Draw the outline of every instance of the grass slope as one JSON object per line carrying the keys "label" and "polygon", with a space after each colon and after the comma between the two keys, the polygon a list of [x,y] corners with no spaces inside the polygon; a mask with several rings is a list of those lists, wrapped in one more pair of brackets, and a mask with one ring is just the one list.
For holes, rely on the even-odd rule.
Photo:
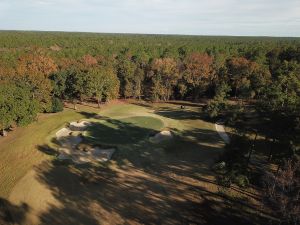
{"label": "grass slope", "polygon": [[[64,111],[56,114],[41,115],[36,123],[35,122],[26,127],[21,127],[10,133],[8,137],[0,138],[0,197],[8,197],[9,193],[18,180],[24,176],[33,166],[50,157],[47,155],[42,153],[38,148],[43,145],[50,144],[49,134],[63,126],[68,122],[84,118],[85,116],[70,109],[65,109]],[[81,109],[89,112],[93,109],[85,107],[81,107]]]}

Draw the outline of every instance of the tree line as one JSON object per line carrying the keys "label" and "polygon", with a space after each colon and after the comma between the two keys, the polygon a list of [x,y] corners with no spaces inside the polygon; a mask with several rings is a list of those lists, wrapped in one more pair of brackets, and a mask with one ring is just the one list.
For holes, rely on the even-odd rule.
{"label": "tree line", "polygon": [[[227,108],[227,99],[231,97],[244,100],[253,99],[256,103],[257,111],[269,126],[275,126],[271,119],[285,121],[281,116],[285,115],[294,122],[298,118],[299,100],[299,85],[300,40],[293,38],[216,37],[179,36],[91,34],[85,33],[13,32],[0,32],[1,47],[0,60],[0,108],[1,119],[0,128],[4,130],[12,126],[27,124],[34,119],[38,112],[56,112],[62,110],[64,99],[74,102],[81,101],[94,101],[99,104],[117,98],[131,98],[155,101],[166,101],[175,99],[197,101],[203,97],[212,99],[206,108],[207,113],[212,117],[216,117]],[[282,126],[291,123],[289,122],[271,130],[269,135],[271,140],[278,140]],[[78,51],[74,55],[71,51]],[[20,92],[23,97],[19,97]]]}

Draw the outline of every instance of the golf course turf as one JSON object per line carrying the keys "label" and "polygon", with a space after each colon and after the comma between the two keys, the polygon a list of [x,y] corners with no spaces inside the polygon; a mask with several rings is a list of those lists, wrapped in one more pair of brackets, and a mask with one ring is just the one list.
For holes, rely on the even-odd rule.
{"label": "golf course turf", "polygon": [[[199,116],[202,108],[198,105],[188,105],[182,110],[178,104],[166,103],[144,104],[137,102],[130,103],[112,104],[100,109],[80,105],[77,111],[67,108],[61,113],[41,116],[38,121],[25,128],[20,128],[10,133],[7,139],[0,140],[1,167],[0,186],[0,196],[8,201],[12,221],[22,224],[154,224],[162,223],[167,224],[228,224],[245,221],[245,217],[251,218],[251,222],[256,223],[255,210],[255,201],[249,197],[247,205],[241,200],[245,198],[244,194],[233,190],[225,195],[234,196],[235,204],[229,207],[228,197],[221,193],[210,167],[223,151],[224,143],[215,130],[214,124],[202,120]],[[84,141],[93,144],[116,146],[116,151],[110,161],[101,163],[97,165],[77,165],[73,163],[57,160],[55,152],[59,145],[54,141],[55,133],[69,122],[82,120],[92,123],[84,133]],[[171,130],[175,138],[163,143],[151,143],[148,138],[162,130]]]}
{"label": "golf course turf", "polygon": [[93,122],[87,129],[85,136],[88,142],[90,141],[94,143],[115,145],[135,143],[140,141],[148,137],[150,133],[157,132],[162,128],[164,124],[160,119],[152,117],[142,116],[133,116],[135,117],[130,117],[119,119],[105,119],[98,122]]}

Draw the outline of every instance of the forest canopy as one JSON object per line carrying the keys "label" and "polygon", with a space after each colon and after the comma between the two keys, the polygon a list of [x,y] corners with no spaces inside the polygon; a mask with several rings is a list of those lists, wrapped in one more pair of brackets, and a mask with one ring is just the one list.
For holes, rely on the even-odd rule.
{"label": "forest canopy", "polygon": [[[117,98],[132,98],[159,101],[165,101],[177,99],[197,101],[201,98],[209,98],[213,99],[208,108],[212,115],[217,115],[222,108],[225,98],[230,97],[247,100],[252,99],[259,102],[259,112],[264,113],[277,112],[282,116],[282,112],[294,115],[299,108],[300,76],[300,38],[246,37],[196,36],[117,34],[47,32],[27,32],[1,31],[0,36],[0,64],[1,100],[0,105],[2,122],[1,120],[0,129],[6,129],[14,125],[27,124],[35,118],[37,112],[56,112],[62,110],[63,101],[94,101],[99,104]],[[18,115],[19,111],[26,115],[22,117]],[[27,100],[35,106],[28,105]],[[17,102],[24,99],[21,105]],[[21,92],[23,97],[17,97]]]}

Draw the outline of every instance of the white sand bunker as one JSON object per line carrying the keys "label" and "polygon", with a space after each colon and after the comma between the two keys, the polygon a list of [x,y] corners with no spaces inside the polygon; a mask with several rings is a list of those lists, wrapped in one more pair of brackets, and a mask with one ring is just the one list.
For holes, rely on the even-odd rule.
{"label": "white sand bunker", "polygon": [[63,128],[57,132],[56,131],[56,136],[59,140],[59,138],[66,137],[70,135],[71,130],[67,128]]}
{"label": "white sand bunker", "polygon": [[80,122],[71,122],[69,126],[70,129],[74,131],[82,131],[86,130],[87,127],[91,125],[91,123],[86,121],[82,121]]}
{"label": "white sand bunker", "polygon": [[166,131],[162,131],[156,134],[155,136],[151,137],[150,136],[150,141],[154,143],[158,143],[169,140],[173,138],[173,135],[171,131],[165,130]]}
{"label": "white sand bunker", "polygon": [[91,125],[91,123],[86,121],[79,122],[71,122],[67,128],[63,128],[56,133],[56,137],[58,141],[61,146],[62,147],[58,149],[59,153],[58,159],[63,160],[71,160],[75,163],[81,164],[86,163],[104,162],[111,159],[112,155],[116,150],[112,148],[108,149],[102,149],[98,147],[94,147],[84,148],[83,150],[78,148],[79,144],[83,141],[83,136],[82,132],[86,130],[87,127]]}

